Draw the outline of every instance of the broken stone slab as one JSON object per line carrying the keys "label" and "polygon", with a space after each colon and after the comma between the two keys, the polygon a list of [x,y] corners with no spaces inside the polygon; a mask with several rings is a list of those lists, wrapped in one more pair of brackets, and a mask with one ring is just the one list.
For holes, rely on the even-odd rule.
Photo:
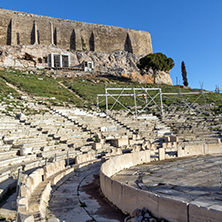
{"label": "broken stone slab", "polygon": [[61,136],[60,134],[55,134],[54,136],[53,134],[53,139],[56,140],[60,140]]}

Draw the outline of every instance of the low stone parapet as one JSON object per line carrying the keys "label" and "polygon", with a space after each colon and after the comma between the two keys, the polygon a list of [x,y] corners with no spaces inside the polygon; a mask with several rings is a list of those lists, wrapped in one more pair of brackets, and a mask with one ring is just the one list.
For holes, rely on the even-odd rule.
{"label": "low stone parapet", "polygon": [[79,164],[90,161],[95,159],[95,154],[93,153],[89,153],[85,154],[79,155],[76,157],[75,163],[78,164]]}
{"label": "low stone parapet", "polygon": [[[141,209],[144,207],[148,209],[155,217],[164,218],[173,222],[195,222],[200,221],[205,222],[209,221],[220,222],[222,217],[222,206],[217,204],[209,206],[202,202],[193,201],[189,202],[184,201],[172,196],[167,197],[162,195],[128,186],[112,179],[112,175],[113,175],[122,170],[137,165],[150,162],[150,150],[147,151],[135,152],[111,158],[102,164],[100,172],[100,186],[102,191],[106,198],[119,208],[123,213],[132,213],[133,210],[137,208]],[[178,147],[178,157],[209,154],[217,154],[222,153],[222,146],[219,142],[218,144],[208,144],[189,146],[182,148]],[[165,160],[165,148],[159,148],[159,158]]]}
{"label": "low stone parapet", "polygon": [[20,212],[19,210],[20,208],[22,213],[23,213],[27,212],[29,208],[28,206],[28,202],[34,190],[43,180],[44,172],[43,168],[41,168],[36,170],[28,176],[20,187],[20,197],[17,201],[18,205],[18,212]]}
{"label": "low stone parapet", "polygon": [[43,170],[44,168],[44,174],[45,178],[47,178],[60,171],[63,171],[65,168],[65,160],[63,160],[49,164],[45,166],[44,166]]}
{"label": "low stone parapet", "polygon": [[[61,161],[49,164],[43,168],[40,168],[36,170],[27,177],[25,178],[20,187],[20,195],[17,199],[17,209],[18,213],[22,213],[27,214],[27,212],[31,210],[32,212],[36,210],[37,211],[44,212],[45,208],[46,208],[45,203],[47,203],[48,202],[51,190],[51,179],[53,179],[52,175],[53,175],[59,172],[63,172],[65,168],[65,160],[61,160]],[[42,193],[41,194],[40,201],[39,203],[36,199],[36,204],[34,205],[32,204],[29,208],[29,201],[34,191],[36,190],[37,186],[47,179],[47,178],[51,178],[50,179],[47,184]],[[58,176],[53,182],[54,183],[60,179]]]}
{"label": "low stone parapet", "polygon": [[53,177],[51,181],[51,184],[54,185],[60,180],[67,175],[74,171],[74,168],[69,167],[67,168],[60,173]]}
{"label": "low stone parapet", "polygon": [[39,206],[40,216],[43,218],[45,218],[46,214],[46,209],[48,204],[48,200],[49,201],[52,188],[51,187],[51,182],[49,181],[43,191],[40,198],[40,202]]}

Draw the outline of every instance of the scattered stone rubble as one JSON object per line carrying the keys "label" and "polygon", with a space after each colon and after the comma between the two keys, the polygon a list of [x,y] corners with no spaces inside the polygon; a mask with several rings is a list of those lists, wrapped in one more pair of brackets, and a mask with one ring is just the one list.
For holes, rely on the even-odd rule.
{"label": "scattered stone rubble", "polygon": [[158,220],[152,216],[151,215],[148,209],[144,208],[142,209],[135,209],[129,216],[125,218],[124,222],[156,222],[158,221],[163,222],[167,222],[166,220],[162,219],[163,220]]}

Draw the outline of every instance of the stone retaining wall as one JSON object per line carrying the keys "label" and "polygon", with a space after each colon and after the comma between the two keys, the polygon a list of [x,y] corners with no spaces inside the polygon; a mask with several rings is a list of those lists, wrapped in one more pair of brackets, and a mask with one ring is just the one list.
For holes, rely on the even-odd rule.
{"label": "stone retaining wall", "polygon": [[[213,207],[209,208],[201,202],[196,202],[194,201],[189,203],[177,200],[176,197],[169,197],[167,198],[151,192],[138,189],[121,183],[112,179],[111,176],[125,168],[128,168],[137,165],[150,162],[150,151],[142,151],[123,155],[112,158],[107,161],[101,166],[100,175],[100,184],[103,194],[124,213],[126,212],[130,213],[137,208],[141,209],[145,207],[151,211],[153,215],[160,218],[164,218],[172,222],[195,222],[199,221],[206,222],[208,221],[217,222],[221,221],[222,213],[216,205]],[[209,154],[215,154],[222,153],[222,144],[218,143],[219,144],[209,144],[189,146],[182,148],[178,148],[178,157],[198,155]],[[161,159],[165,159],[163,154]]]}
{"label": "stone retaining wall", "polygon": [[31,45],[35,44],[48,45],[55,45],[60,48],[67,50],[67,49],[85,51],[110,52],[117,50],[125,51],[140,55],[152,53],[152,46],[150,34],[144,31],[138,31],[130,29],[126,29],[119,27],[87,23],[56,18],[8,10],[0,9],[0,26],[1,32],[0,41],[0,45]]}

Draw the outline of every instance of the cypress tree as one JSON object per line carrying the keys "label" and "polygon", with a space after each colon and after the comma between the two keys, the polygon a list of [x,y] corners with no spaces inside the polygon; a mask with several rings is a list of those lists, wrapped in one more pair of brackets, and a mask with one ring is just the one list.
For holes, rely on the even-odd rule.
{"label": "cypress tree", "polygon": [[182,61],[181,66],[182,75],[183,81],[184,86],[188,86],[188,82],[186,68],[184,61]]}

